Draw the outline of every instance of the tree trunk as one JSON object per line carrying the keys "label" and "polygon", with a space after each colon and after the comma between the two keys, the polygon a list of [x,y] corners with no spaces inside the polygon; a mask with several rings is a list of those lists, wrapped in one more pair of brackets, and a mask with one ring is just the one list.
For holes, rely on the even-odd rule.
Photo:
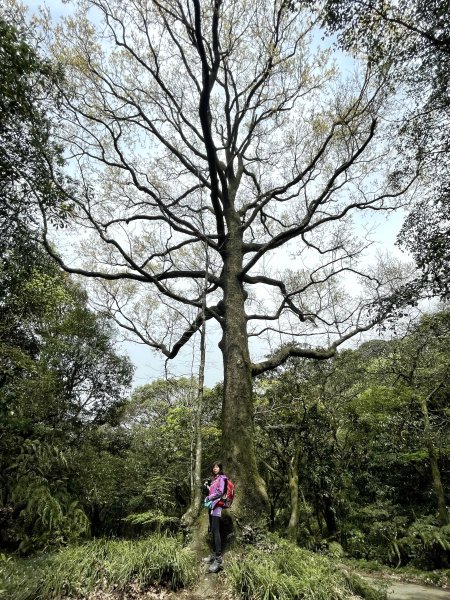
{"label": "tree trunk", "polygon": [[270,503],[270,508],[269,527],[269,531],[275,531],[275,504],[272,500]]}
{"label": "tree trunk", "polygon": [[194,464],[191,482],[191,492],[190,505],[188,509],[182,517],[181,521],[184,526],[191,527],[198,516],[201,508],[202,494],[202,480],[201,476],[202,466],[202,435],[201,426],[203,407],[204,379],[205,363],[205,350],[206,324],[204,320],[201,330],[200,353],[200,362],[194,418],[194,438],[195,442],[194,455]]}
{"label": "tree trunk", "polygon": [[[433,487],[437,499],[438,511],[438,520],[441,527],[449,524],[448,514],[446,504],[444,491],[439,470],[436,452],[433,444],[427,404],[427,398],[420,397],[420,403],[423,417],[424,427],[424,439],[428,454],[430,463],[432,477]],[[428,396],[431,397],[434,392]]]}
{"label": "tree trunk", "polygon": [[325,495],[322,497],[323,507],[323,514],[327,528],[328,536],[334,536],[337,531],[337,524],[335,512],[332,505],[332,501],[330,495]]}
{"label": "tree trunk", "polygon": [[[200,331],[200,360],[196,400],[194,410],[194,440],[195,448],[194,465],[191,480],[191,490],[190,505],[187,511],[182,517],[182,524],[191,527],[198,516],[201,508],[202,494],[202,432],[201,428],[203,409],[204,382],[205,366],[206,342],[206,302],[207,280],[205,278],[202,301],[202,314],[203,322]],[[205,247],[205,270],[207,274],[209,270],[209,259],[207,247]]]}
{"label": "tree trunk", "polygon": [[298,490],[299,476],[298,472],[299,462],[299,449],[295,448],[295,453],[290,462],[289,467],[289,483],[291,506],[291,512],[287,530],[287,535],[290,540],[295,543],[297,542],[297,535],[299,515],[299,495]]}
{"label": "tree trunk", "polygon": [[269,502],[264,482],[258,472],[254,444],[254,409],[253,404],[251,366],[248,343],[246,314],[244,305],[247,294],[239,277],[243,264],[242,239],[238,214],[228,221],[228,234],[224,268],[222,276],[224,292],[224,311],[222,325],[223,334],[220,346],[223,355],[224,369],[224,393],[222,409],[222,458],[226,472],[236,481],[236,499],[233,508],[233,513],[248,526],[266,528],[269,514]]}

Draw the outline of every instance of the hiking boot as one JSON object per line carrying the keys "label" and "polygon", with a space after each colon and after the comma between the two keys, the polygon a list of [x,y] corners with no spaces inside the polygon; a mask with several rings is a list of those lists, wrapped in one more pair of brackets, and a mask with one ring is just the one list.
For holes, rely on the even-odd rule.
{"label": "hiking boot", "polygon": [[216,573],[222,569],[222,566],[223,560],[222,556],[216,556],[210,566],[208,570],[211,573]]}
{"label": "hiking boot", "polygon": [[216,558],[214,554],[211,555],[202,559],[202,563],[206,564],[210,564],[214,562],[215,558]]}

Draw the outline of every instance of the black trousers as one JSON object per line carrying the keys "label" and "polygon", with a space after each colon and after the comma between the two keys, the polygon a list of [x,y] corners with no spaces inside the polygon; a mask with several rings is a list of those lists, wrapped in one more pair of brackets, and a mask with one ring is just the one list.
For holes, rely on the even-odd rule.
{"label": "black trousers", "polygon": [[220,530],[220,523],[221,517],[215,516],[211,516],[211,528],[213,539],[213,546],[214,552],[216,556],[221,555],[222,551],[221,537]]}

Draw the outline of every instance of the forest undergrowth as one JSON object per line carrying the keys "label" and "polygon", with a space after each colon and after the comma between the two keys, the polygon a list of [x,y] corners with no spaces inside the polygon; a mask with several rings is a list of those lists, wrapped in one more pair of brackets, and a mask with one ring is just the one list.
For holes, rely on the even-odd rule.
{"label": "forest undergrowth", "polygon": [[[134,600],[148,598],[196,598],[195,591],[204,575],[199,559],[192,550],[184,546],[181,538],[162,535],[154,535],[134,541],[101,539],[62,549],[50,555],[41,555],[29,558],[2,557],[0,576],[0,597],[6,600],[53,600],[67,598],[74,600]],[[327,557],[315,554],[275,537],[271,537],[256,547],[249,547],[242,551],[230,551],[226,556],[226,567],[221,574],[217,593],[224,598],[243,600],[349,600],[359,598],[382,600],[387,597],[382,590],[376,590],[351,571]]]}

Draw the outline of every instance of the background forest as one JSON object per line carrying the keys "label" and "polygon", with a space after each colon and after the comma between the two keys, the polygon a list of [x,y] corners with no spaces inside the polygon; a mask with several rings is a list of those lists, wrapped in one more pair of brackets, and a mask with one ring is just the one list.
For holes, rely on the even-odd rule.
{"label": "background forest", "polygon": [[[450,532],[446,518],[444,491],[449,485],[449,356],[450,312],[425,315],[389,342],[373,339],[322,364],[295,359],[268,378],[263,376],[255,382],[256,406],[256,431],[259,469],[267,483],[270,502],[270,527],[311,550],[343,552],[354,558],[372,559],[395,566],[410,563],[425,569],[448,567]],[[186,379],[158,380],[126,393],[132,370],[128,361],[115,353],[110,329],[85,308],[83,294],[63,280],[59,281],[61,298],[56,306],[28,306],[26,340],[2,346],[10,368],[2,375],[2,549],[25,554],[96,536],[138,536],[151,531],[180,531],[180,519],[189,506],[194,444],[193,408],[198,382]],[[220,386],[206,390],[202,429],[206,478],[210,462],[220,454]],[[43,274],[34,271],[33,280],[36,286]]]}
{"label": "background forest", "polygon": [[[226,52],[218,53],[218,14],[229,27],[219,3],[193,3],[192,14],[180,2],[150,3],[181,57],[201,101],[198,109],[165,85],[156,66],[167,57],[155,53],[145,67],[165,93],[141,104],[163,113],[164,154],[150,153],[146,189],[138,157],[146,143],[124,126],[142,126],[159,140],[160,131],[135,99],[142,94],[122,53],[110,55],[106,73],[106,37],[98,45],[92,28],[80,17],[53,31],[49,15],[27,21],[22,6],[10,1],[0,13],[0,593],[11,600],[83,597],[100,588],[136,594],[154,585],[175,589],[195,585],[199,559],[190,547],[201,498],[200,482],[209,475],[212,460],[223,460],[236,484],[236,546],[227,571],[227,584],[239,598],[336,600],[384,597],[341,568],[345,565],[421,569],[445,584],[450,570],[450,528],[447,504],[450,485],[450,354],[448,174],[449,4],[328,1],[312,10],[309,2],[274,2],[272,41],[260,75],[238,94],[238,80],[225,85],[234,68]],[[408,211],[397,241],[414,262],[404,265],[383,255],[373,269],[355,260],[373,244],[368,233],[357,242],[349,211]],[[198,345],[202,360],[189,377],[167,377],[133,388],[134,365],[121,349],[122,329],[171,360],[185,344]],[[291,62],[299,42],[285,55],[280,39],[299,33],[292,24],[302,10],[311,10],[308,34],[316,28],[336,44],[315,55],[305,75],[306,54]],[[223,332],[224,381],[210,388],[204,386],[205,327],[214,318]],[[303,264],[299,271],[250,272],[259,259],[291,239],[305,248],[292,256]],[[338,48],[365,64],[365,77],[336,94],[335,66],[327,67],[328,57]],[[298,99],[328,85],[319,114],[308,115],[291,137],[288,117]],[[249,338],[273,331],[268,355],[251,362]],[[125,230],[131,220],[158,221],[162,214],[160,230]],[[132,97],[124,113],[118,77],[124,75]],[[126,20],[119,2],[117,22],[109,15],[109,3],[95,3],[115,25]],[[261,1],[258,12],[243,3],[251,22],[273,6]],[[71,54],[63,38],[70,33],[83,49]],[[402,97],[405,105],[395,124],[387,118]],[[305,200],[303,220],[289,203],[299,197]],[[211,47],[199,32],[200,23],[212,27]],[[230,46],[230,56],[248,32],[240,29]],[[270,287],[269,296],[249,292],[252,285]],[[224,98],[228,111],[221,130],[219,103]],[[178,172],[164,153],[169,150],[185,170]],[[278,134],[282,130],[275,155],[264,154]],[[56,247],[75,233],[77,246]],[[83,227],[98,237],[97,243],[84,238]],[[189,135],[197,136],[206,147],[199,151]],[[141,284],[154,286],[156,292],[139,292]],[[216,97],[208,95],[216,84],[224,87]],[[192,278],[182,291],[176,278]],[[275,168],[284,185],[265,172]],[[320,257],[307,271],[311,252]],[[289,152],[292,165],[278,164]],[[125,128],[127,157],[120,143]],[[351,287],[361,289],[361,296],[351,297]],[[135,212],[148,202],[148,215]],[[272,293],[275,308],[263,304]],[[268,201],[281,203],[271,213]],[[67,260],[72,250],[80,264]]]}

